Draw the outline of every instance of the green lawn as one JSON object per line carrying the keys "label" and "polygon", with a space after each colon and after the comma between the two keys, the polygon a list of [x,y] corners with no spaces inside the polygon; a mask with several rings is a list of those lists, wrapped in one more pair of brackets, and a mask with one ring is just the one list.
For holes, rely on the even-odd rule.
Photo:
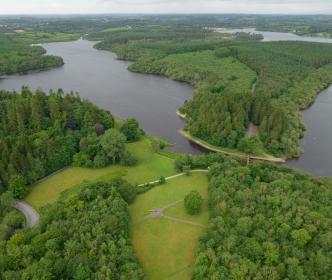
{"label": "green lawn", "polygon": [[182,201],[164,211],[165,215],[183,219],[205,225],[207,224],[209,215],[207,206],[208,184],[207,178],[205,173],[193,173],[189,176],[182,176],[169,181],[165,184],[154,188],[146,193],[137,197],[134,203],[130,206],[130,210],[132,219],[132,238],[135,249],[148,279],[158,280],[159,279],[179,279],[183,280],[191,278],[192,267],[196,249],[198,237],[202,234],[203,228],[175,221],[169,220],[163,217],[151,218],[136,224],[141,218],[148,214],[150,209],[159,208],[174,202],[181,200],[192,190],[196,190],[200,192],[204,198],[204,204],[202,212],[199,215],[191,216],[186,213]]}
{"label": "green lawn", "polygon": [[134,184],[144,183],[149,181],[158,180],[162,175],[166,177],[175,174],[174,165],[174,160],[171,158],[153,151],[149,138],[145,138],[138,142],[128,144],[128,149],[135,155],[138,160],[138,164],[132,167],[125,167],[117,165],[99,169],[93,169],[73,167],[69,167],[42,180],[32,186],[26,200],[30,204],[37,209],[49,203],[55,202],[59,197],[62,192],[69,189],[85,180],[95,180],[99,179],[104,180],[110,180],[116,177],[123,177],[130,182]]}

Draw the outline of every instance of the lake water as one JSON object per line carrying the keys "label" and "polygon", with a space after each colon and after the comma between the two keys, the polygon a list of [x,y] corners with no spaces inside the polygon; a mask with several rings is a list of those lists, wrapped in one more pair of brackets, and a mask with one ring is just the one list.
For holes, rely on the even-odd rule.
{"label": "lake water", "polygon": [[[180,152],[192,154],[200,154],[204,150],[188,141],[178,134],[178,130],[185,124],[176,115],[176,110],[182,105],[185,100],[192,98],[193,88],[189,85],[157,76],[133,73],[127,70],[129,63],[117,60],[115,54],[105,51],[100,51],[93,48],[93,42],[80,40],[72,42],[43,44],[49,54],[57,55],[63,57],[65,62],[65,66],[47,71],[30,73],[25,75],[12,75],[0,81],[0,88],[10,90],[19,90],[22,85],[27,85],[34,89],[40,87],[45,90],[61,88],[67,91],[73,90],[79,92],[82,97],[87,98],[99,106],[109,110],[114,114],[126,118],[133,117],[139,120],[141,126],[147,133],[159,136],[176,144],[170,149]],[[304,137],[301,141],[301,145],[305,152],[301,158],[289,161],[289,165],[319,175],[332,176],[332,86],[319,95],[316,102],[309,108],[302,113],[307,127]],[[292,34],[269,32],[257,32],[264,35],[266,41],[293,40],[327,42],[332,43],[332,39],[309,37],[301,37]],[[253,33],[254,29],[230,30],[229,32],[248,31]]]}
{"label": "lake water", "polygon": [[304,121],[307,127],[304,138],[301,141],[301,146],[305,153],[300,158],[289,161],[289,165],[318,175],[327,176],[332,176],[332,85],[329,88],[319,94],[314,104],[303,112]]}
{"label": "lake water", "polygon": [[141,126],[147,133],[159,136],[176,144],[171,150],[192,154],[198,154],[202,152],[199,148],[182,137],[177,131],[185,126],[183,122],[176,114],[176,110],[183,104],[186,99],[191,99],[193,94],[193,88],[189,85],[158,76],[133,73],[127,70],[129,63],[117,60],[114,53],[93,49],[94,42],[82,40],[67,42],[43,44],[48,54],[62,56],[65,62],[65,66],[46,71],[34,72],[23,75],[13,75],[0,80],[0,88],[8,90],[20,90],[22,85],[27,85],[33,89],[40,87],[47,91],[60,88],[66,91],[78,91],[82,97],[90,100],[99,106],[110,111],[114,114],[124,118],[134,117],[139,120]]}
{"label": "lake water", "polygon": [[319,37],[301,36],[294,34],[290,33],[274,32],[262,31],[258,31],[254,28],[245,28],[241,29],[225,29],[219,32],[226,33],[233,33],[242,32],[260,34],[264,36],[263,42],[264,41],[268,42],[271,41],[298,41],[313,42],[328,43],[332,43],[332,39],[328,38]]}

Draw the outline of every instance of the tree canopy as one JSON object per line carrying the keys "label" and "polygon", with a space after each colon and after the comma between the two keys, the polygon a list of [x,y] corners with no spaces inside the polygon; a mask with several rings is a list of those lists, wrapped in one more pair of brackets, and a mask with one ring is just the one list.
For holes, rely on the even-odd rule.
{"label": "tree canopy", "polygon": [[193,279],[324,279],[332,279],[332,231],[332,221],[330,213],[331,209],[332,185],[330,181],[317,178],[283,167],[257,162],[245,167],[233,160],[224,159],[211,166],[209,176],[209,202],[211,218],[209,228],[200,240],[194,268]]}
{"label": "tree canopy", "polygon": [[184,199],[184,205],[186,209],[187,212],[192,215],[198,214],[200,211],[202,206],[203,200],[202,196],[196,191],[191,191]]}
{"label": "tree canopy", "polygon": [[69,198],[65,196],[59,201],[45,209],[41,218],[40,225],[31,230],[20,231],[14,234],[9,241],[0,241],[0,279],[6,280],[19,279],[143,279],[144,275],[135,255],[130,240],[130,219],[128,206],[118,191],[124,188],[127,183],[123,181],[118,181],[109,183],[99,182],[81,184],[78,194]]}

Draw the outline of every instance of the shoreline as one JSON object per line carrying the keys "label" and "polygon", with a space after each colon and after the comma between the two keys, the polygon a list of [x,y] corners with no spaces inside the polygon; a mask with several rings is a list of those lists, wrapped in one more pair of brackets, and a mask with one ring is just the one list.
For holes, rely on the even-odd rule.
{"label": "shoreline", "polygon": [[[261,156],[249,155],[241,152],[233,151],[235,152],[229,151],[228,151],[220,147],[214,146],[208,143],[203,140],[193,136],[189,133],[185,131],[182,129],[180,129],[179,132],[183,137],[196,144],[208,150],[208,151],[220,153],[227,155],[241,158],[246,159],[250,159],[267,161],[277,163],[286,163],[286,160],[282,158],[278,158],[271,155],[265,157]],[[183,114],[177,110],[176,114],[182,119],[185,120],[186,118],[185,114]]]}

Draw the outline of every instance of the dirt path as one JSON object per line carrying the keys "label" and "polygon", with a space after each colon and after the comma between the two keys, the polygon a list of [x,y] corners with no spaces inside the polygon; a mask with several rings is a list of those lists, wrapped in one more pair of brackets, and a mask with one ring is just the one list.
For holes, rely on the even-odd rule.
{"label": "dirt path", "polygon": [[[245,158],[245,160],[248,156],[248,155],[241,152],[230,152],[223,149],[219,147],[213,146],[204,141],[193,136],[183,130],[179,130],[179,132],[182,136],[208,150],[213,152],[217,152],[223,154],[240,158]],[[250,155],[250,159],[260,160],[264,161],[268,161],[276,163],[284,163],[287,161],[286,160],[282,158],[278,158],[271,155],[267,155],[264,157],[258,156],[254,156]]]}
{"label": "dirt path", "polygon": [[245,135],[246,137],[250,137],[258,135],[258,127],[252,123],[250,123]]}
{"label": "dirt path", "polygon": [[[178,177],[185,175],[185,173],[178,173],[180,174],[173,175],[165,178],[166,181],[177,178]],[[154,184],[159,183],[160,180],[156,180],[154,181],[153,181],[137,185],[140,187],[148,184]],[[190,170],[190,172],[204,172],[204,173],[208,172],[208,169],[197,169],[195,170]]]}
{"label": "dirt path", "polygon": [[183,200],[180,200],[176,201],[161,207],[162,208],[156,208],[149,210],[150,214],[148,214],[139,219],[134,222],[134,224],[139,224],[149,219],[155,218],[159,217],[164,218],[169,220],[187,224],[200,227],[205,228],[205,225],[199,223],[193,222],[189,220],[182,219],[171,216],[165,215],[164,212],[165,210],[182,202],[183,202]]}
{"label": "dirt path", "polygon": [[14,207],[18,210],[24,215],[26,219],[26,223],[28,228],[32,228],[33,227],[39,223],[39,218],[40,218],[38,213],[35,209],[25,202],[20,200],[16,200]]}

